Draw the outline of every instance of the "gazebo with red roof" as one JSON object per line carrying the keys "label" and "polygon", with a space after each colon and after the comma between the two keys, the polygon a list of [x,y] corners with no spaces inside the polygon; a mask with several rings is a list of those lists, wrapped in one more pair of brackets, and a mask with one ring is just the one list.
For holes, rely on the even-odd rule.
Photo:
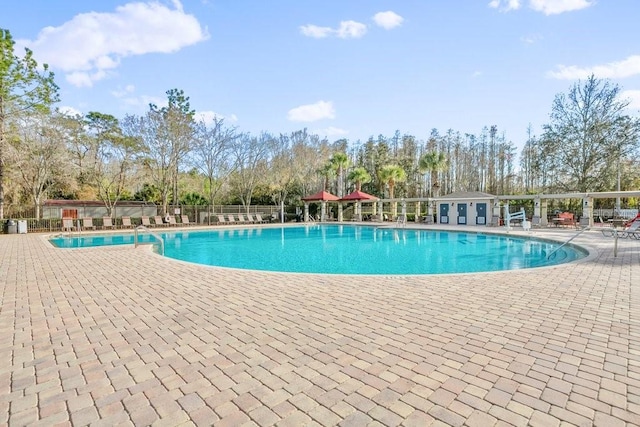
{"label": "gazebo with red roof", "polygon": [[309,221],[309,202],[321,202],[321,211],[320,220],[324,222],[326,215],[326,202],[339,202],[340,198],[326,191],[323,190],[319,192],[302,198],[304,202],[304,221],[307,222]]}
{"label": "gazebo with red roof", "polygon": [[366,201],[374,203],[374,215],[375,213],[375,202],[379,200],[379,198],[375,196],[371,195],[360,190],[357,190],[339,199],[342,202],[355,202],[354,214],[358,221],[362,221],[361,206],[361,202]]}

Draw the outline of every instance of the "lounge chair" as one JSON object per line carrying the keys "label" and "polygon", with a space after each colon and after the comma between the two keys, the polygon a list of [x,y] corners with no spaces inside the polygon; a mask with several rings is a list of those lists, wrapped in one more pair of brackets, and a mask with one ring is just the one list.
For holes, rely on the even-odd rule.
{"label": "lounge chair", "polygon": [[114,229],[114,225],[111,217],[107,216],[108,217],[103,217],[103,223],[102,228],[104,229],[109,228]]}
{"label": "lounge chair", "polygon": [[228,222],[234,224],[238,222],[235,218],[233,214],[229,214],[227,215],[228,219]]}
{"label": "lounge chair", "polygon": [[142,217],[141,218],[141,222],[143,226],[147,227],[151,227],[151,225],[150,220],[148,216],[144,216]]}
{"label": "lounge chair", "polygon": [[263,219],[260,213],[256,213],[255,218],[256,216],[256,221],[259,223],[264,223],[268,222],[267,220]]}
{"label": "lounge chair", "polygon": [[225,215],[219,214],[221,215],[217,215],[217,223],[220,224],[226,224],[228,223],[224,216]]}
{"label": "lounge chair", "polygon": [[246,214],[247,221],[251,223],[255,223],[258,221],[254,218],[253,214]]}
{"label": "lounge chair", "polygon": [[189,219],[188,215],[181,215],[181,221],[182,225],[188,226],[192,224]]}
{"label": "lounge chair", "polygon": [[131,218],[127,216],[121,218],[123,228],[132,228],[133,226],[131,222]]}
{"label": "lounge chair", "polygon": [[72,218],[62,218],[62,231],[69,231],[69,232],[73,231],[74,227],[74,219]]}
{"label": "lounge chair", "polygon": [[85,229],[90,229],[95,230],[95,227],[93,223],[93,218],[91,217],[84,217],[82,221],[82,228]]}
{"label": "lounge chair", "polygon": [[640,239],[640,219],[635,219],[628,228],[621,230],[617,230],[614,228],[605,229],[601,230],[601,231],[605,237],[613,237],[615,236],[619,238],[633,238]]}
{"label": "lounge chair", "polygon": [[153,224],[157,227],[162,227],[166,226],[166,225],[163,220],[161,216],[158,215],[153,217],[154,219],[155,224]]}
{"label": "lounge chair", "polygon": [[171,215],[168,215],[165,219],[169,220],[168,221],[168,225],[171,226],[177,226],[177,222],[176,221],[175,216]]}
{"label": "lounge chair", "polygon": [[245,219],[243,214],[238,214],[237,217],[237,222],[243,224],[248,222]]}

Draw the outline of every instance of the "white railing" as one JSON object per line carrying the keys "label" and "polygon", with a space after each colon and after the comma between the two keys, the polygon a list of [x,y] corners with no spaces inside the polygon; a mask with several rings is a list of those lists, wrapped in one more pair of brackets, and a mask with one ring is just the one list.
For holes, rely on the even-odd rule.
{"label": "white railing", "polygon": [[160,242],[160,251],[161,255],[164,255],[164,240],[158,235],[149,230],[146,226],[142,225],[140,225],[134,228],[134,247],[138,247],[139,243],[139,237],[138,239],[139,230],[145,231],[150,235]]}

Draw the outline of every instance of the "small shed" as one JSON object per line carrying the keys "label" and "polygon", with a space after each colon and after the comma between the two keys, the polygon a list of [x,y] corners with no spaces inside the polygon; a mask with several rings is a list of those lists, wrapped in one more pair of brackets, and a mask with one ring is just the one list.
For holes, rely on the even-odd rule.
{"label": "small shed", "polygon": [[[100,218],[108,215],[108,211],[103,201],[87,200],[52,200],[44,201],[42,210],[44,219],[61,218],[82,218],[87,217]],[[137,201],[120,201],[116,205],[112,213],[112,217],[117,217],[128,216],[132,217],[153,216],[157,215],[157,205],[151,202]]]}
{"label": "small shed", "polygon": [[497,199],[495,195],[482,192],[454,192],[436,199],[437,211],[437,222],[441,224],[476,225],[481,225],[485,226],[490,224],[492,216],[492,208]]}

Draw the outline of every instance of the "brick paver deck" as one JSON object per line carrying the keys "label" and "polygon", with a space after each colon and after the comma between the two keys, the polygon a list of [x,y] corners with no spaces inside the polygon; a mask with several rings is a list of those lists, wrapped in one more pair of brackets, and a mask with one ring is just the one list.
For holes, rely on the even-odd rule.
{"label": "brick paver deck", "polygon": [[[574,240],[590,248],[593,254],[587,261],[528,271],[433,276],[369,277],[263,273],[198,266],[163,258],[151,252],[149,248],[117,247],[74,250],[55,249],[41,235],[0,235],[0,425],[90,425],[343,426],[383,425],[522,426],[590,425],[611,427],[640,425],[640,240],[620,239],[618,257],[613,257],[612,240],[592,230]],[[533,234],[566,237],[572,233],[553,230]]]}

